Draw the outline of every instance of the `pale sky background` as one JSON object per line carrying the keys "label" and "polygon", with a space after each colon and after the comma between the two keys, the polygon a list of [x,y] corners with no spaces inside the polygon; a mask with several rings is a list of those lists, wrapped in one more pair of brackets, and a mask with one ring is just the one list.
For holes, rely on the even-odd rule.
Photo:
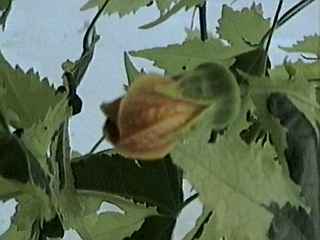
{"label": "pale sky background", "polygon": [[[133,50],[162,46],[175,43],[181,43],[185,37],[185,27],[190,27],[192,10],[186,12],[182,11],[164,23],[150,30],[139,30],[138,27],[151,20],[157,18],[158,12],[153,6],[139,10],[135,15],[131,14],[122,18],[116,15],[102,17],[96,26],[97,31],[101,38],[97,44],[94,58],[79,89],[79,93],[84,103],[82,113],[73,118],[71,125],[72,147],[76,150],[86,154],[101,135],[101,128],[105,118],[98,108],[103,101],[109,101],[123,94],[123,85],[126,81],[123,60],[123,52]],[[8,61],[13,65],[18,64],[25,70],[31,67],[40,72],[41,77],[47,76],[56,86],[60,85],[62,72],[60,65],[67,59],[74,60],[81,54],[82,40],[86,24],[96,14],[96,9],[83,12],[79,10],[86,0],[56,0],[52,1],[46,0],[30,0],[26,1],[15,0],[7,23],[6,32],[0,32],[0,49]],[[281,63],[286,54],[276,47],[280,45],[288,46],[298,40],[302,40],[304,35],[320,33],[320,1],[316,0],[315,2],[275,33],[270,50],[272,63]],[[210,0],[207,5],[208,11],[208,30],[214,32],[217,25],[217,19],[220,18],[221,7],[223,3],[231,3],[233,0]],[[0,233],[7,229],[10,222],[10,216],[14,211],[14,201],[0,203]],[[179,221],[174,240],[181,239],[184,233],[192,226],[192,221],[183,216]],[[265,16],[272,17],[275,11],[278,1],[274,0],[256,1],[262,2],[265,12]],[[198,203],[194,203],[186,209],[182,215],[194,216],[198,215],[201,208]],[[152,63],[139,59],[133,59],[138,67],[144,67],[146,71],[154,71]],[[232,6],[238,9],[245,6],[250,6],[253,1],[245,0],[239,0]],[[284,10],[296,3],[298,0],[286,0],[283,7]],[[64,238],[69,240],[80,239],[68,233]],[[107,144],[100,147],[105,148]],[[196,21],[194,26],[198,26]]]}

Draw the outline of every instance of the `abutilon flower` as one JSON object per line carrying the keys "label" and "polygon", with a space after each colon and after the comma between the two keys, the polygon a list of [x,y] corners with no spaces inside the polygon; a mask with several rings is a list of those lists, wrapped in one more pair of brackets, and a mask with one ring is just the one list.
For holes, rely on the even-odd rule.
{"label": "abutilon flower", "polygon": [[[154,75],[142,75],[137,78],[129,88],[126,95],[110,103],[105,103],[100,107],[107,117],[106,123],[104,127],[104,133],[108,140],[114,145],[115,151],[124,156],[131,159],[150,160],[161,159],[171,151],[180,137],[198,121],[204,111],[212,107],[216,110],[213,119],[213,126],[220,128],[225,126],[233,116],[216,116],[222,113],[223,115],[230,114],[225,108],[225,102],[230,103],[230,96],[240,101],[240,93],[236,81],[226,68],[217,64],[210,64],[206,65],[201,65],[195,70],[176,79]],[[218,84],[210,74],[213,66],[216,77],[229,78],[222,80],[222,84]],[[239,110],[238,102],[231,109],[232,115]],[[222,103],[221,99],[228,99]],[[219,103],[216,107],[213,103]],[[216,89],[207,89],[211,87]],[[223,83],[225,80],[227,84]]]}

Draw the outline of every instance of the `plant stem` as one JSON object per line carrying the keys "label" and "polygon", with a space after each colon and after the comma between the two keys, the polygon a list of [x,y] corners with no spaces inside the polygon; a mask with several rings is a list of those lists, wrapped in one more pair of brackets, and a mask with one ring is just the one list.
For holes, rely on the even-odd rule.
{"label": "plant stem", "polygon": [[270,32],[266,46],[265,50],[267,53],[270,47],[272,36],[276,27],[277,26],[279,17],[283,3],[283,0],[280,0],[277,8],[276,12]]}
{"label": "plant stem", "polygon": [[93,152],[98,148],[105,138],[104,134],[95,144],[89,152],[89,154],[95,153]]}
{"label": "plant stem", "polygon": [[90,46],[89,40],[90,34],[94,31],[94,27],[97,21],[105,9],[110,0],[106,0],[102,6],[94,17],[89,26],[87,30],[83,39],[83,53],[87,52],[89,50]]}
{"label": "plant stem", "polygon": [[199,197],[199,193],[196,193],[192,195],[184,201],[181,207],[181,210],[180,211],[190,203],[194,200]]}
{"label": "plant stem", "polygon": [[[294,16],[301,11],[306,7],[311,4],[315,0],[303,0],[301,1],[292,7],[281,16],[278,21],[276,25],[274,30],[279,28]],[[273,31],[272,28],[268,30],[263,37],[260,43],[264,43],[264,42],[272,32]]]}
{"label": "plant stem", "polygon": [[306,7],[313,2],[315,1],[313,0],[302,0],[287,11],[279,20],[277,24],[277,28],[281,26],[285,23],[291,18],[302,10]]}
{"label": "plant stem", "polygon": [[206,13],[206,1],[200,6],[198,6],[199,10],[199,17],[200,29],[201,39],[202,41],[206,41],[208,38],[207,28]]}
{"label": "plant stem", "polygon": [[316,57],[309,57],[302,54],[301,53],[301,57],[306,60],[309,60],[316,61],[320,60],[320,56]]}

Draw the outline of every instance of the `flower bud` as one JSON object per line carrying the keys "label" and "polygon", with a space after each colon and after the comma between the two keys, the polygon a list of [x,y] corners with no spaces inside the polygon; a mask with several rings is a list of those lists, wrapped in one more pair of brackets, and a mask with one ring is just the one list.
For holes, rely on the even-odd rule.
{"label": "flower bud", "polygon": [[115,151],[126,157],[136,159],[147,160],[158,159],[162,158],[170,152],[174,146],[176,141],[186,129],[190,127],[196,118],[205,110],[206,106],[186,100],[174,98],[166,95],[162,93],[163,89],[171,89],[174,83],[171,79],[153,75],[144,75],[135,80],[133,84],[129,89],[127,95],[108,104],[103,104],[101,107],[108,118],[104,128],[105,134],[114,146]]}
{"label": "flower bud", "polygon": [[213,129],[218,130],[225,128],[235,119],[238,114],[240,107],[240,89],[235,79],[230,71],[223,66],[215,63],[207,63],[199,66],[194,70],[173,78],[168,78],[155,75],[143,75],[138,77],[129,88],[125,96],[114,101],[101,106],[102,110],[108,118],[105,125],[104,130],[105,134],[109,140],[115,147],[115,151],[129,158],[145,160],[160,159],[170,152],[181,135],[186,131],[204,115],[201,113],[207,112],[206,116],[209,117]]}

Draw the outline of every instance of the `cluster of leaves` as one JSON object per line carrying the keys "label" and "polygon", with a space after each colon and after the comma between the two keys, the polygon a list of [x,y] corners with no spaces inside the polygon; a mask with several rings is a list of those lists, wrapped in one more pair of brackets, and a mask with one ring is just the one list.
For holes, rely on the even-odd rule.
{"label": "cluster of leaves", "polygon": [[[68,61],[63,64],[64,74],[64,85],[56,89],[32,70],[25,72],[18,67],[14,68],[0,54],[0,201],[16,198],[18,203],[10,228],[0,238],[5,240],[61,238],[68,229],[75,229],[83,239],[145,239],[166,240],[171,239],[177,218],[182,209],[199,194],[204,209],[193,229],[185,236],[183,240],[230,239],[244,240],[285,239],[316,239],[320,232],[320,177],[317,145],[319,136],[317,125],[320,119],[319,101],[320,62],[318,58],[320,50],[320,39],[318,35],[307,37],[293,46],[281,49],[291,52],[300,52],[315,55],[314,61],[307,63],[300,60],[293,63],[285,61],[283,65],[270,69],[267,64],[269,60],[264,46],[247,43],[258,43],[270,29],[270,21],[264,18],[261,5],[255,5],[237,12],[228,6],[223,7],[218,29],[218,38],[211,37],[204,42],[192,31],[182,44],[130,52],[132,56],[145,58],[153,61],[156,66],[164,69],[166,74],[172,76],[192,70],[202,63],[213,62],[223,65],[234,74],[241,89],[241,110],[235,122],[222,133],[213,132],[209,114],[183,138],[168,157],[152,163],[129,160],[111,151],[98,152],[72,158],[68,128],[70,118],[81,110],[81,101],[76,91],[92,58],[96,42],[99,38],[94,31],[89,31],[84,40],[83,52],[79,60],[74,62]],[[156,0],[160,13],[160,18],[144,27],[150,27],[163,21],[184,7],[188,8],[204,3],[199,0],[162,1]],[[127,4],[112,0],[105,10],[109,13],[117,12],[122,15],[135,11],[143,6],[149,5],[149,1],[137,0]],[[129,86],[141,72],[137,70],[127,54],[124,54]],[[198,194],[184,201],[182,185],[183,176],[191,182]],[[112,203],[122,210],[117,212],[101,211],[102,202]],[[91,0],[82,9],[103,5],[105,1]]]}
{"label": "cluster of leaves", "polygon": [[[120,17],[128,14],[134,13],[139,9],[143,7],[149,7],[155,4],[161,15],[155,20],[151,22],[140,27],[144,29],[153,27],[165,21],[179,11],[184,8],[187,10],[195,6],[201,6],[206,1],[202,0],[154,0],[156,1],[150,0],[136,0],[132,1],[123,2],[115,1],[110,1],[110,3],[106,8],[105,12],[109,14],[118,13]],[[106,0],[90,0],[82,6],[81,10],[86,10],[95,7],[101,7]]]}
{"label": "cluster of leaves", "polygon": [[[158,211],[153,207],[146,205],[146,201],[134,202],[130,194],[122,197],[110,190],[100,191],[93,186],[88,189],[79,187],[90,183],[84,179],[80,181],[73,174],[73,169],[79,175],[83,174],[80,165],[80,172],[76,164],[72,167],[71,151],[68,124],[70,117],[81,110],[81,100],[77,94],[76,90],[92,58],[94,47],[98,37],[91,28],[84,40],[83,52],[79,60],[73,62],[68,60],[63,64],[64,74],[64,84],[57,89],[50,85],[46,78],[40,79],[39,74],[31,70],[25,72],[18,67],[14,68],[0,54],[0,123],[0,200],[5,201],[14,197],[18,203],[10,228],[2,235],[0,239],[37,239],[58,238],[63,236],[65,231],[69,229],[75,229],[83,239],[103,239],[108,236],[112,239],[122,239],[129,236],[143,224],[146,217],[159,215]],[[106,201],[117,206],[122,211],[110,212],[99,210],[102,203]],[[124,163],[128,165],[129,161]]]}
{"label": "cluster of leaves", "polygon": [[[229,68],[236,76],[242,90],[242,109],[237,121],[212,143],[210,118],[206,118],[193,130],[181,142],[170,155],[174,162],[183,169],[184,176],[191,182],[200,195],[200,199],[204,205],[204,211],[193,231],[187,235],[185,239],[269,239],[305,239],[316,239],[319,234],[319,164],[317,157],[318,124],[320,120],[317,83],[320,75],[319,49],[320,39],[318,35],[307,37],[293,46],[281,49],[291,52],[313,54],[315,62],[307,63],[300,60],[294,63],[285,61],[283,65],[270,69],[268,55],[262,46],[248,43],[259,43],[270,28],[269,20],[263,18],[261,5],[252,5],[251,9],[246,8],[241,11],[235,11],[227,6],[223,7],[218,29],[219,38],[211,37],[203,43],[199,38],[188,36],[184,43],[130,52],[132,56],[145,58],[153,61],[155,66],[164,69],[167,75],[176,75],[193,69],[200,64],[208,62],[217,62]],[[307,145],[297,141],[302,132],[307,132],[308,139],[312,142],[312,159],[304,154]],[[199,229],[205,229],[200,237],[198,233]],[[306,184],[308,174],[313,177]],[[229,44],[224,44],[223,40],[227,40]],[[292,133],[300,128],[300,132]],[[301,151],[298,155],[296,147]],[[310,207],[309,212],[306,206]]]}

